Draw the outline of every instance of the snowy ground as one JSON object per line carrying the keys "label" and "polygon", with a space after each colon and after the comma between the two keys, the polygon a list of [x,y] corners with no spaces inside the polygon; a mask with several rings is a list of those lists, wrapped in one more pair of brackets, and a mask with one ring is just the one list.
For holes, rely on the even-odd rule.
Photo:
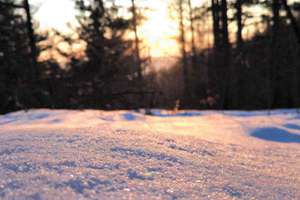
{"label": "snowy ground", "polygon": [[0,199],[162,199],[276,199],[280,200],[291,199],[300,199],[300,117],[295,110],[282,110],[272,111],[270,116],[265,112],[212,112],[188,111],[175,114],[171,112],[155,110],[154,116],[147,116],[131,111],[117,111],[111,112],[97,111],[34,110],[27,112],[18,112],[0,116]]}

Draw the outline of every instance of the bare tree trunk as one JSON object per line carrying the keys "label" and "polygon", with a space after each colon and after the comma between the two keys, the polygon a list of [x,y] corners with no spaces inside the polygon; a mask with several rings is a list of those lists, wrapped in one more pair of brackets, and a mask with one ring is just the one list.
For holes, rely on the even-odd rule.
{"label": "bare tree trunk", "polygon": [[242,29],[243,31],[242,15],[243,14],[242,5],[243,4],[242,0],[236,0],[236,6],[235,4],[236,9],[236,13],[237,27],[237,37],[236,35],[237,39],[236,39],[237,41],[237,47],[240,48],[243,44]]}
{"label": "bare tree trunk", "polygon": [[228,23],[227,6],[227,0],[221,0],[221,13],[222,19],[221,17],[222,25],[222,45],[225,50],[227,50],[229,47],[229,42],[228,27]]}
{"label": "bare tree trunk", "polygon": [[192,4],[191,0],[188,0],[189,12],[190,27],[191,35],[191,42],[192,58],[192,66],[195,71],[197,64],[196,53],[197,55],[195,41],[195,36],[194,21],[194,17]]}
{"label": "bare tree trunk", "polygon": [[187,70],[188,64],[187,59],[186,44],[186,40],[185,38],[186,36],[184,24],[184,16],[183,11],[184,13],[183,6],[183,0],[179,0],[178,2],[179,10],[179,20],[180,38],[181,51],[182,57],[182,61],[184,84],[184,95],[186,99],[190,94],[189,87],[188,68]]}
{"label": "bare tree trunk", "polygon": [[273,0],[272,3],[272,9],[273,17],[272,22],[273,20],[272,31],[271,48],[270,65],[268,69],[268,81],[267,79],[268,85],[268,108],[271,109],[274,105],[275,101],[274,103],[277,88],[276,87],[276,81],[277,77],[276,76],[278,68],[278,62],[277,64],[278,54],[278,43],[279,35],[280,21],[280,17],[279,13],[280,11],[280,7],[279,0]]}
{"label": "bare tree trunk", "polygon": [[[141,108],[144,103],[145,99],[145,95],[143,92],[143,85],[144,87],[143,81],[144,83],[143,76],[142,71],[143,71],[142,67],[142,63],[140,51],[140,42],[138,34],[138,29],[137,14],[135,0],[131,0],[132,6],[132,14],[133,26],[135,37],[135,55],[138,69],[138,79],[139,83],[138,84],[139,86],[140,98],[138,107]],[[146,112],[149,112],[147,108]]]}
{"label": "bare tree trunk", "polygon": [[37,80],[36,79],[38,75],[37,64],[37,55],[36,38],[34,32],[32,21],[31,11],[30,10],[30,6],[28,0],[24,0],[24,7],[26,14],[26,25],[28,34],[29,42],[31,53],[32,68],[31,71],[33,80]]}
{"label": "bare tree trunk", "polygon": [[[281,0],[281,1],[286,12],[287,16],[290,21],[296,37],[298,42],[299,50],[298,48],[298,53],[299,55],[300,43],[300,30],[297,21],[292,12],[288,4],[287,5],[287,0]],[[298,70],[297,67],[295,67],[294,72],[294,88],[295,88],[293,93],[295,100],[294,99],[295,103],[294,101],[295,106],[298,107],[300,106],[299,88],[299,80],[298,76],[299,72],[299,68]],[[297,109],[298,114],[299,113],[299,109]]]}
{"label": "bare tree trunk", "polygon": [[133,25],[135,37],[135,51],[136,57],[138,68],[138,77],[141,82],[142,80],[142,65],[140,53],[139,40],[137,24],[137,16],[136,9],[135,0],[131,0],[132,6]]}
{"label": "bare tree trunk", "polygon": [[227,2],[227,0],[212,0],[212,9],[214,41],[214,50],[215,48],[214,57],[214,66],[216,70],[216,74],[217,80],[214,81],[218,82],[217,84],[218,91],[220,98],[220,109],[228,108],[229,86],[229,78],[231,73],[231,69],[229,68],[230,62],[230,50],[228,30]]}
{"label": "bare tree trunk", "polygon": [[213,29],[214,43],[214,47],[215,49],[219,49],[220,45],[220,31],[221,33],[220,24],[220,11],[219,13],[220,8],[219,1],[217,0],[211,0],[211,8],[213,24]]}
{"label": "bare tree trunk", "polygon": [[221,105],[223,109],[227,109],[230,105],[231,102],[234,97],[230,97],[230,90],[233,90],[234,88],[232,79],[233,71],[231,64],[231,56],[229,40],[228,25],[228,19],[227,10],[228,12],[227,4],[227,0],[221,0],[221,12],[222,30],[221,28],[222,36],[222,49],[223,65],[222,74],[225,76],[223,80],[222,93],[222,100]]}

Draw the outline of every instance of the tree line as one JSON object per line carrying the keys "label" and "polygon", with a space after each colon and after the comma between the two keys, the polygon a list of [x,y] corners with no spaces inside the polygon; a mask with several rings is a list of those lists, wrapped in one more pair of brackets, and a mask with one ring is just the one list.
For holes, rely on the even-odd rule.
{"label": "tree line", "polygon": [[[299,80],[300,74],[300,56],[299,5],[296,1],[290,4],[285,0],[210,0],[194,6],[192,0],[175,0],[171,2],[170,13],[175,13],[178,24],[178,45],[180,49],[180,55],[172,67],[152,70],[151,56],[145,54],[143,41],[139,36],[139,28],[145,19],[138,0],[129,0],[126,8],[117,4],[113,1],[95,0],[75,0],[78,26],[75,27],[71,36],[56,31],[40,32],[32,16],[32,8],[27,0],[0,0],[0,112],[4,113],[20,109],[39,108],[59,108],[82,109],[86,108],[109,109],[166,108],[239,109],[291,108],[300,106]],[[78,52],[64,49],[49,41],[56,37],[67,46],[71,47],[79,42],[84,46],[83,55],[78,56]],[[68,60],[63,66],[54,58],[58,55]],[[55,56],[41,59],[44,52],[55,52]],[[124,16],[124,8],[131,16]],[[259,8],[260,15],[254,15]]]}
{"label": "tree line", "polygon": [[[183,107],[192,108],[235,109],[255,109],[290,108],[299,107],[300,103],[299,91],[300,63],[299,49],[300,45],[299,13],[299,3],[295,1],[289,5],[286,0],[211,0],[201,5],[193,6],[191,0],[175,0],[172,8],[177,12],[179,32],[178,40],[181,50],[181,56],[172,72],[163,72],[169,76],[173,76],[177,73],[182,73],[182,90],[176,98],[180,99]],[[175,84],[174,88],[180,86]],[[209,28],[204,27],[208,24]]]}

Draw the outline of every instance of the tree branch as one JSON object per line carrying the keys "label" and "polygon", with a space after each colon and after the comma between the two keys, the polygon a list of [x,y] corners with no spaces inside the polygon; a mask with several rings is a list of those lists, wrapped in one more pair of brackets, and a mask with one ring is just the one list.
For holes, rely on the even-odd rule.
{"label": "tree branch", "polygon": [[0,2],[0,6],[6,6],[10,7],[23,9],[25,7],[23,5],[19,5],[11,3],[5,2]]}

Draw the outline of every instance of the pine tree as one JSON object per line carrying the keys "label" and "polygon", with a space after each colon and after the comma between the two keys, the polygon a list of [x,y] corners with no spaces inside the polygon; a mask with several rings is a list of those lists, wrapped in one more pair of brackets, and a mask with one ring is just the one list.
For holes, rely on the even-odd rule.
{"label": "pine tree", "polygon": [[15,4],[15,1],[11,0],[0,1],[0,11],[1,15],[0,26],[0,66],[0,108],[0,112],[6,112],[26,107],[26,103],[30,101],[28,98],[26,101],[26,97],[28,97],[28,88],[30,84],[30,79],[28,78],[30,75],[30,71],[28,67],[31,65],[30,61],[26,58],[30,57],[30,52],[28,48],[28,39],[26,35],[26,28],[25,21],[22,15],[18,14],[15,9],[22,9],[22,6]]}
{"label": "pine tree", "polygon": [[[141,74],[140,68],[135,64],[135,57],[131,48],[133,44],[131,40],[124,38],[130,29],[132,21],[123,17],[119,13],[119,7],[113,3],[109,5],[105,2],[101,0],[92,0],[89,4],[83,0],[77,0],[76,5],[79,12],[78,21],[80,25],[78,31],[80,39],[86,43],[86,48],[85,52],[86,60],[73,63],[73,72],[75,69],[75,78],[77,85],[76,92],[80,94],[78,103],[84,106],[100,107],[104,108],[109,107],[118,99],[124,99],[124,96],[132,94],[139,94],[136,90],[139,86],[139,82]],[[121,106],[127,102],[132,101],[125,98],[124,102],[118,102],[116,106]]]}

